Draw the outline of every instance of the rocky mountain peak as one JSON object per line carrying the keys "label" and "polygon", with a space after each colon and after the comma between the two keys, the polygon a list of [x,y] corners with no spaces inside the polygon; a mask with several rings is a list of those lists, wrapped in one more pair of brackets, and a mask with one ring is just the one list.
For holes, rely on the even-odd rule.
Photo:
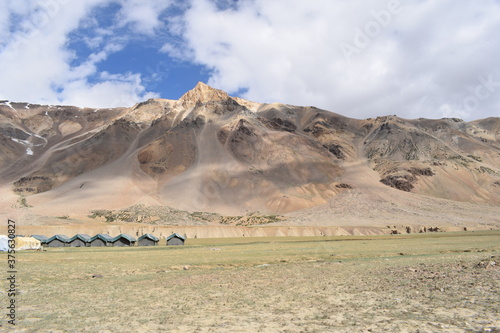
{"label": "rocky mountain peak", "polygon": [[[186,211],[207,212],[238,216],[256,211],[274,215],[303,211],[298,223],[331,223],[333,215],[336,221],[387,225],[388,221],[401,221],[401,215],[419,225],[423,221],[449,221],[449,225],[464,226],[474,220],[484,228],[500,226],[500,117],[467,122],[456,119],[402,119],[395,116],[384,116],[374,119],[356,120],[313,107],[301,107],[276,103],[260,104],[229,96],[223,91],[199,83],[179,100],[151,99],[129,108],[97,109],[0,101],[0,196],[3,207],[11,207],[14,214],[24,214],[25,208],[44,216],[63,216],[78,209],[74,216],[87,218],[90,211],[122,209],[140,203],[160,205]],[[484,218],[483,211],[490,206],[492,218]],[[212,223],[200,217],[202,223]],[[379,215],[372,211],[385,212]]]}
{"label": "rocky mountain peak", "polygon": [[204,103],[212,101],[218,101],[225,100],[229,97],[227,93],[221,90],[213,88],[206,84],[202,82],[198,82],[198,84],[191,90],[186,93],[179,99],[183,104],[188,103]]}

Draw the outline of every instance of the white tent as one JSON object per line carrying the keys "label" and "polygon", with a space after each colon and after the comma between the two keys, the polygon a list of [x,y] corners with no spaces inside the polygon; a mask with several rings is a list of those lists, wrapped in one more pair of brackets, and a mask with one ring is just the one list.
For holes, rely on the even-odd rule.
{"label": "white tent", "polygon": [[9,240],[7,236],[5,235],[0,235],[0,251],[8,251],[8,240]]}
{"label": "white tent", "polygon": [[34,250],[41,249],[41,242],[38,240],[32,237],[16,237],[15,239],[16,251],[25,250]]}

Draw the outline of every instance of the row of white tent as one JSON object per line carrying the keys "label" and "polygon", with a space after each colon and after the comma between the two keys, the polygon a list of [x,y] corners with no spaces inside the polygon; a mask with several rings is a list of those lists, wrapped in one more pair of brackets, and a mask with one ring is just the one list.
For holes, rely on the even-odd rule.
{"label": "row of white tent", "polygon": [[[29,250],[38,250],[43,248],[40,241],[32,237],[22,237],[16,236],[14,243],[15,244],[14,251]],[[0,251],[7,251],[12,248],[10,247],[11,241],[10,245],[8,241],[12,239],[5,235],[0,235]]]}

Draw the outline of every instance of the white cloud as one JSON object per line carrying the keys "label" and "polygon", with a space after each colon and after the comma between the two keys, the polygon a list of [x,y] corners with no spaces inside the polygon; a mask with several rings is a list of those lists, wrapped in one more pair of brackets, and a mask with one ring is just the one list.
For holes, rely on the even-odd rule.
{"label": "white cloud", "polygon": [[476,105],[463,103],[481,83],[480,78],[492,75],[494,82],[500,82],[500,70],[497,59],[500,52],[500,4],[494,0],[434,1],[405,1],[389,0],[361,1],[320,0],[306,2],[302,0],[246,0],[226,9],[217,8],[211,0],[193,0],[190,9],[185,13],[181,26],[174,26],[185,41],[186,51],[170,44],[165,46],[164,51],[175,56],[183,55],[212,69],[210,84],[233,93],[248,88],[243,97],[262,102],[280,102],[303,105],[314,105],[349,116],[364,118],[391,113],[410,118],[425,117],[459,116],[470,119],[499,115],[500,106],[500,87],[495,87],[486,98],[477,99]]}
{"label": "white cloud", "polygon": [[173,0],[152,0],[148,1],[140,0],[121,0],[122,7],[120,13],[120,19],[122,26],[129,23],[133,24],[135,30],[142,33],[149,34],[153,34],[156,30],[164,24],[157,15],[162,12],[173,4]]}
{"label": "white cloud", "polygon": [[[139,9],[137,1],[89,0],[54,0],[40,1],[28,0],[12,2],[3,0],[0,4],[0,68],[3,80],[0,81],[0,98],[35,103],[60,104],[72,104],[82,106],[100,107],[127,106],[156,95],[145,90],[140,75],[136,73],[127,73],[113,76],[106,73],[99,73],[97,65],[112,54],[124,49],[127,37],[121,35],[127,24],[134,25],[131,34],[150,33],[160,22],[157,18],[170,3],[155,0],[143,1]],[[83,40],[94,52],[75,65],[73,62],[78,55],[68,48],[69,34],[80,28],[80,24],[86,27],[94,27],[95,36],[84,36]],[[119,18],[119,23],[108,27],[99,27],[96,20],[89,16],[96,7],[102,7],[116,2],[121,3],[121,12],[115,13]]]}
{"label": "white cloud", "polygon": [[[494,0],[475,1],[385,0],[317,0],[313,1],[293,0],[193,0],[189,2],[178,0],[0,0],[0,70],[3,79],[0,83],[0,98],[35,103],[60,103],[87,106],[116,106],[116,101],[136,102],[156,95],[145,90],[145,83],[157,79],[158,71],[150,70],[151,64],[143,64],[148,73],[100,73],[100,65],[115,53],[124,52],[130,40],[148,42],[173,58],[203,65],[211,70],[209,84],[234,94],[244,90],[243,97],[260,102],[279,102],[301,105],[313,105],[349,116],[362,118],[395,113],[406,118],[454,116],[472,119],[498,115],[500,107],[500,70],[497,59],[500,52],[500,3]],[[80,43],[88,48],[84,57],[71,47],[72,38],[78,38]],[[111,8],[104,18],[94,14],[98,8]],[[163,15],[172,5],[176,7],[175,16]]]}
{"label": "white cloud", "polygon": [[87,107],[100,107],[104,106],[111,107],[117,107],[130,106],[138,102],[146,99],[160,97],[156,93],[146,92],[141,83],[140,75],[136,74],[112,74],[104,72],[100,74],[100,82],[92,85],[85,80],[75,80],[66,85],[62,95],[63,99],[72,105],[79,105]]}

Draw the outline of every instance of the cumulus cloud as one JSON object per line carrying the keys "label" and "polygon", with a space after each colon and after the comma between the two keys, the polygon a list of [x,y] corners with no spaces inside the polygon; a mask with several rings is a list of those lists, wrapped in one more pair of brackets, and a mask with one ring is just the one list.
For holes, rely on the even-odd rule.
{"label": "cumulus cloud", "polygon": [[146,34],[154,34],[155,30],[163,26],[164,22],[160,19],[159,14],[172,5],[175,1],[161,0],[146,1],[140,0],[122,0],[121,2],[122,6],[119,14],[119,18],[122,25],[132,23],[135,30]]}
{"label": "cumulus cloud", "polygon": [[456,1],[387,0],[361,1],[319,0],[307,2],[300,0],[246,0],[230,3],[205,0],[194,0],[174,29],[185,43],[180,46],[168,44],[162,50],[174,56],[188,58],[211,69],[209,84],[232,93],[244,91],[242,97],[262,102],[280,102],[302,105],[313,105],[346,115],[360,118],[391,114],[412,118],[423,117],[434,118],[455,116],[471,119],[500,115],[500,70],[497,59],[500,52],[500,4],[495,0],[476,1],[472,0]]}
{"label": "cumulus cloud", "polygon": [[[235,95],[259,102],[278,102],[300,105],[312,105],[352,117],[362,118],[393,114],[408,118],[460,117],[469,120],[498,115],[500,107],[500,70],[497,59],[500,52],[500,4],[498,0],[465,0],[461,1],[401,0],[318,0],[312,1],[292,0],[55,0],[0,0],[0,70],[3,78],[0,82],[0,98],[35,103],[59,103],[98,107],[116,106],[117,101],[131,104],[158,94],[145,88],[160,89],[173,57],[191,72],[200,65],[210,72],[209,84]],[[138,60],[129,67],[114,67],[110,60],[103,66],[113,55],[120,54],[122,59],[127,59],[128,45],[169,55],[160,61],[139,64],[143,59],[135,49]]]}
{"label": "cumulus cloud", "polygon": [[86,79],[74,80],[67,84],[61,94],[62,99],[73,102],[69,104],[91,107],[100,107],[105,104],[108,107],[120,107],[133,105],[139,101],[147,99],[161,97],[156,93],[150,92],[146,92],[142,84],[140,75],[131,73],[121,74],[112,74],[105,72],[101,72],[99,83],[89,84]]}
{"label": "cumulus cloud", "polygon": [[[0,70],[3,80],[0,81],[0,98],[18,101],[53,104],[59,103],[95,107],[103,107],[126,106],[150,97],[159,96],[154,93],[146,91],[139,73],[121,73],[115,76],[99,71],[97,65],[108,58],[111,54],[121,51],[125,46],[128,39],[138,34],[149,34],[162,23],[157,19],[162,11],[169,6],[170,2],[153,0],[141,1],[140,9],[137,1],[87,0],[52,0],[42,1],[24,0],[15,2],[9,1],[0,1]],[[86,45],[93,51],[83,58],[69,47],[71,35],[80,28],[86,28],[94,34],[84,36]],[[93,11],[112,4],[119,7],[118,13],[109,13],[111,24],[101,28],[93,16]],[[131,29],[124,29],[131,24]]]}

